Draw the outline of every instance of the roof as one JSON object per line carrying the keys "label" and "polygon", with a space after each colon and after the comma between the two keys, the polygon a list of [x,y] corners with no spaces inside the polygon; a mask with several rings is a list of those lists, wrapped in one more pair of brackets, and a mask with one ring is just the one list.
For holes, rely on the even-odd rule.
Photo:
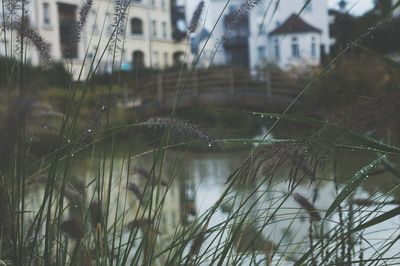
{"label": "roof", "polygon": [[312,32],[321,33],[321,30],[309,24],[296,14],[292,14],[288,19],[274,30],[270,32],[270,35],[288,34],[295,33],[305,33]]}

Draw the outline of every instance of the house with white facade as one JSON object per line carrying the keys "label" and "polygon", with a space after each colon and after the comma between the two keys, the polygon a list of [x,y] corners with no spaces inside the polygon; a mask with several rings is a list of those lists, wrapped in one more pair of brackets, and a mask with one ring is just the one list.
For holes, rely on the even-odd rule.
{"label": "house with white facade", "polygon": [[[268,44],[268,55],[269,61],[273,62],[283,68],[287,68],[292,66],[313,65],[317,65],[320,63],[321,53],[321,37],[322,31],[319,29],[309,24],[299,17],[297,14],[293,13],[285,22],[269,33]],[[267,49],[260,45],[257,52],[259,53],[255,58],[256,66],[262,66],[263,62],[258,59],[264,57],[263,50]]]}
{"label": "house with white facade", "polygon": [[329,35],[329,20],[327,0],[311,0],[306,6],[307,0],[264,0],[253,7],[244,9],[246,1],[232,0],[227,4],[227,0],[209,0],[206,14],[204,16],[204,27],[201,32],[209,32],[209,36],[192,39],[198,42],[192,44],[192,51],[198,55],[198,67],[213,65],[235,65],[247,67],[254,70],[271,63],[285,69],[296,67],[314,66],[321,64],[321,56],[328,54],[331,41]]}
{"label": "house with white facade", "polygon": [[[64,62],[73,73],[75,77],[80,73],[82,64],[86,64],[83,70],[84,74],[90,67],[92,59],[96,57],[95,64],[99,63],[98,71],[108,72],[112,67],[113,49],[110,40],[115,31],[115,7],[119,1],[94,0],[93,5],[88,15],[86,24],[82,31],[79,43],[71,43],[71,38],[79,17],[80,10],[86,0],[31,0],[25,5],[26,17],[29,22],[30,27],[41,35],[50,48],[50,54],[53,60]],[[129,70],[146,67],[160,69],[182,63],[187,47],[185,26],[181,27],[185,22],[185,0],[140,0],[124,1],[120,0],[119,3],[127,2],[126,15],[122,22],[124,30],[121,34],[118,52],[118,68],[120,64],[122,70]],[[0,34],[0,56],[15,54],[16,34],[9,31]],[[30,42],[26,51],[26,61],[37,66],[40,62],[39,56]],[[9,18],[8,14],[9,10],[3,5],[4,10],[0,13],[5,14],[5,18]],[[9,51],[1,50],[3,47],[7,47]],[[18,10],[15,15],[18,20]]]}

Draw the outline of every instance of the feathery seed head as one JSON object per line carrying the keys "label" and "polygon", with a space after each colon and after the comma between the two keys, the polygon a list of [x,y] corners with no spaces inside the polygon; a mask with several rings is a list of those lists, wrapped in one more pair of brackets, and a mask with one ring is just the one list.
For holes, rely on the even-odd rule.
{"label": "feathery seed head", "polygon": [[204,7],[204,1],[201,1],[198,5],[193,14],[189,24],[188,29],[189,34],[194,32],[197,30],[199,23]]}

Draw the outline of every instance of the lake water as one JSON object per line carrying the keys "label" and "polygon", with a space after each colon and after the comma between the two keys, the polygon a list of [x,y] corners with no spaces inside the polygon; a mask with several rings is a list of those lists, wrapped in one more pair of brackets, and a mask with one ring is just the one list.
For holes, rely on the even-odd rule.
{"label": "lake water", "polygon": [[[227,178],[240,166],[249,154],[249,150],[229,151],[189,151],[173,149],[166,152],[162,158],[156,158],[157,152],[129,154],[122,148],[122,152],[118,152],[114,155],[108,154],[100,160],[94,154],[75,159],[80,166],[73,170],[73,176],[84,177],[84,188],[82,194],[88,202],[92,201],[100,186],[111,188],[110,214],[108,220],[111,225],[115,220],[124,228],[130,222],[138,219],[138,209],[152,197],[158,203],[165,197],[159,219],[157,242],[161,250],[176,241],[175,234],[199,219],[203,219],[225,191]],[[332,167],[329,163],[326,168],[318,174],[316,182],[305,181],[298,184],[293,191],[292,195],[288,195],[289,185],[283,171],[276,175],[270,185],[267,181],[246,186],[233,185],[231,191],[209,220],[208,228],[219,228],[229,221],[230,229],[211,231],[199,251],[211,255],[237,228],[238,221],[232,218],[234,213],[238,215],[246,215],[246,223],[241,227],[242,234],[235,244],[236,250],[228,254],[226,264],[234,265],[270,262],[274,264],[289,265],[310,247],[310,220],[308,214],[293,197],[293,193],[298,193],[313,203],[322,217],[337,196]],[[376,264],[382,259],[388,258],[387,263],[400,263],[399,253],[400,247],[397,241],[382,257],[379,252],[386,249],[390,240],[400,236],[400,215],[356,233],[352,249],[359,257],[377,259]],[[366,199],[381,202],[397,201],[397,180],[387,175],[378,174],[370,177],[352,196],[353,199]],[[339,192],[356,171],[374,158],[353,152],[341,154],[339,161]],[[352,227],[399,206],[395,204],[384,204],[365,206],[352,204],[353,222]],[[323,232],[334,236],[337,229],[343,221],[347,221],[350,206],[346,200],[342,205],[342,218],[335,212],[324,225]],[[155,167],[155,175],[168,185],[163,187],[160,180],[155,184],[148,182],[143,171],[151,172],[154,161],[162,162],[162,166],[158,163]],[[118,237],[124,244],[132,241],[129,230],[122,230]],[[315,244],[320,229],[318,221],[312,224]],[[255,258],[245,258],[249,250],[258,252]],[[341,251],[331,250],[332,261]],[[207,265],[212,255],[203,260],[201,264]],[[138,191],[134,192],[130,189],[133,183]],[[31,204],[38,207],[33,198]],[[79,211],[71,210],[70,215]],[[77,203],[76,209],[82,207]],[[153,184],[155,189],[150,189]]]}

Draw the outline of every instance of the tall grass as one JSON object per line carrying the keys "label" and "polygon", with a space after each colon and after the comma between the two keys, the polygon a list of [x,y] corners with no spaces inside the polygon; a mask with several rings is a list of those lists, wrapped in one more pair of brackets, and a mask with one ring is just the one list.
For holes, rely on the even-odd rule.
{"label": "tall grass", "polygon": [[[400,148],[392,143],[388,134],[378,135],[379,131],[386,130],[383,120],[395,123],[399,108],[398,93],[394,91],[374,99],[355,101],[348,110],[323,118],[308,117],[289,113],[293,105],[317,80],[326,75],[339,57],[346,56],[346,51],[360,45],[359,40],[388,24],[382,23],[359,38],[319,73],[281,113],[250,113],[271,126],[268,134],[284,122],[309,129],[308,135],[269,140],[215,138],[205,129],[174,117],[153,117],[147,120],[120,125],[111,111],[116,105],[119,80],[115,80],[115,86],[108,85],[105,95],[98,100],[84,127],[77,124],[86,98],[93,86],[92,81],[102,61],[111,60],[114,72],[120,67],[119,53],[124,45],[126,18],[131,6],[129,1],[117,1],[114,5],[114,20],[110,36],[101,31],[101,38],[108,44],[101,49],[99,44],[92,58],[88,57],[88,47],[76,82],[71,80],[68,86],[69,100],[55,131],[47,132],[58,140],[52,152],[38,155],[31,151],[32,139],[39,137],[29,128],[49,119],[50,111],[44,112],[29,93],[29,80],[25,80],[25,56],[27,45],[32,43],[44,63],[51,68],[52,64],[49,48],[44,39],[27,23],[25,1],[2,1],[2,14],[7,8],[9,16],[3,16],[2,34],[16,35],[17,43],[5,43],[20,55],[19,61],[8,60],[7,73],[13,73],[7,83],[6,109],[0,132],[0,264],[23,265],[272,265],[286,264],[305,265],[395,264],[400,261],[398,250],[399,228],[395,222],[400,213],[398,197],[399,171],[396,164]],[[195,144],[208,151],[225,153],[224,144],[253,143],[258,144],[228,173],[213,176],[220,181],[218,195],[204,210],[195,199],[196,194],[201,194],[202,182],[191,176],[185,167],[189,160],[182,148]],[[82,6],[71,43],[80,42],[90,12],[97,2],[88,0]],[[339,168],[346,164],[340,161],[345,153],[350,160],[364,156],[370,160],[348,175],[343,175]],[[388,177],[396,184],[389,187],[384,184],[374,193],[363,193],[362,186],[367,180]],[[135,146],[136,132],[144,129],[148,132],[163,131],[139,148]],[[198,26],[203,8],[202,1],[195,12],[188,30],[191,34]],[[260,1],[245,1],[237,13],[238,19]],[[397,72],[398,64],[380,55],[373,55]],[[198,61],[197,57],[188,72],[181,71],[182,80],[188,81]],[[186,140],[172,143],[173,137]],[[90,70],[83,72],[87,62]],[[181,88],[177,88],[177,103]],[[74,63],[72,59],[69,63],[71,70]],[[105,58],[111,50],[111,58]],[[213,186],[206,187],[212,192]]]}

